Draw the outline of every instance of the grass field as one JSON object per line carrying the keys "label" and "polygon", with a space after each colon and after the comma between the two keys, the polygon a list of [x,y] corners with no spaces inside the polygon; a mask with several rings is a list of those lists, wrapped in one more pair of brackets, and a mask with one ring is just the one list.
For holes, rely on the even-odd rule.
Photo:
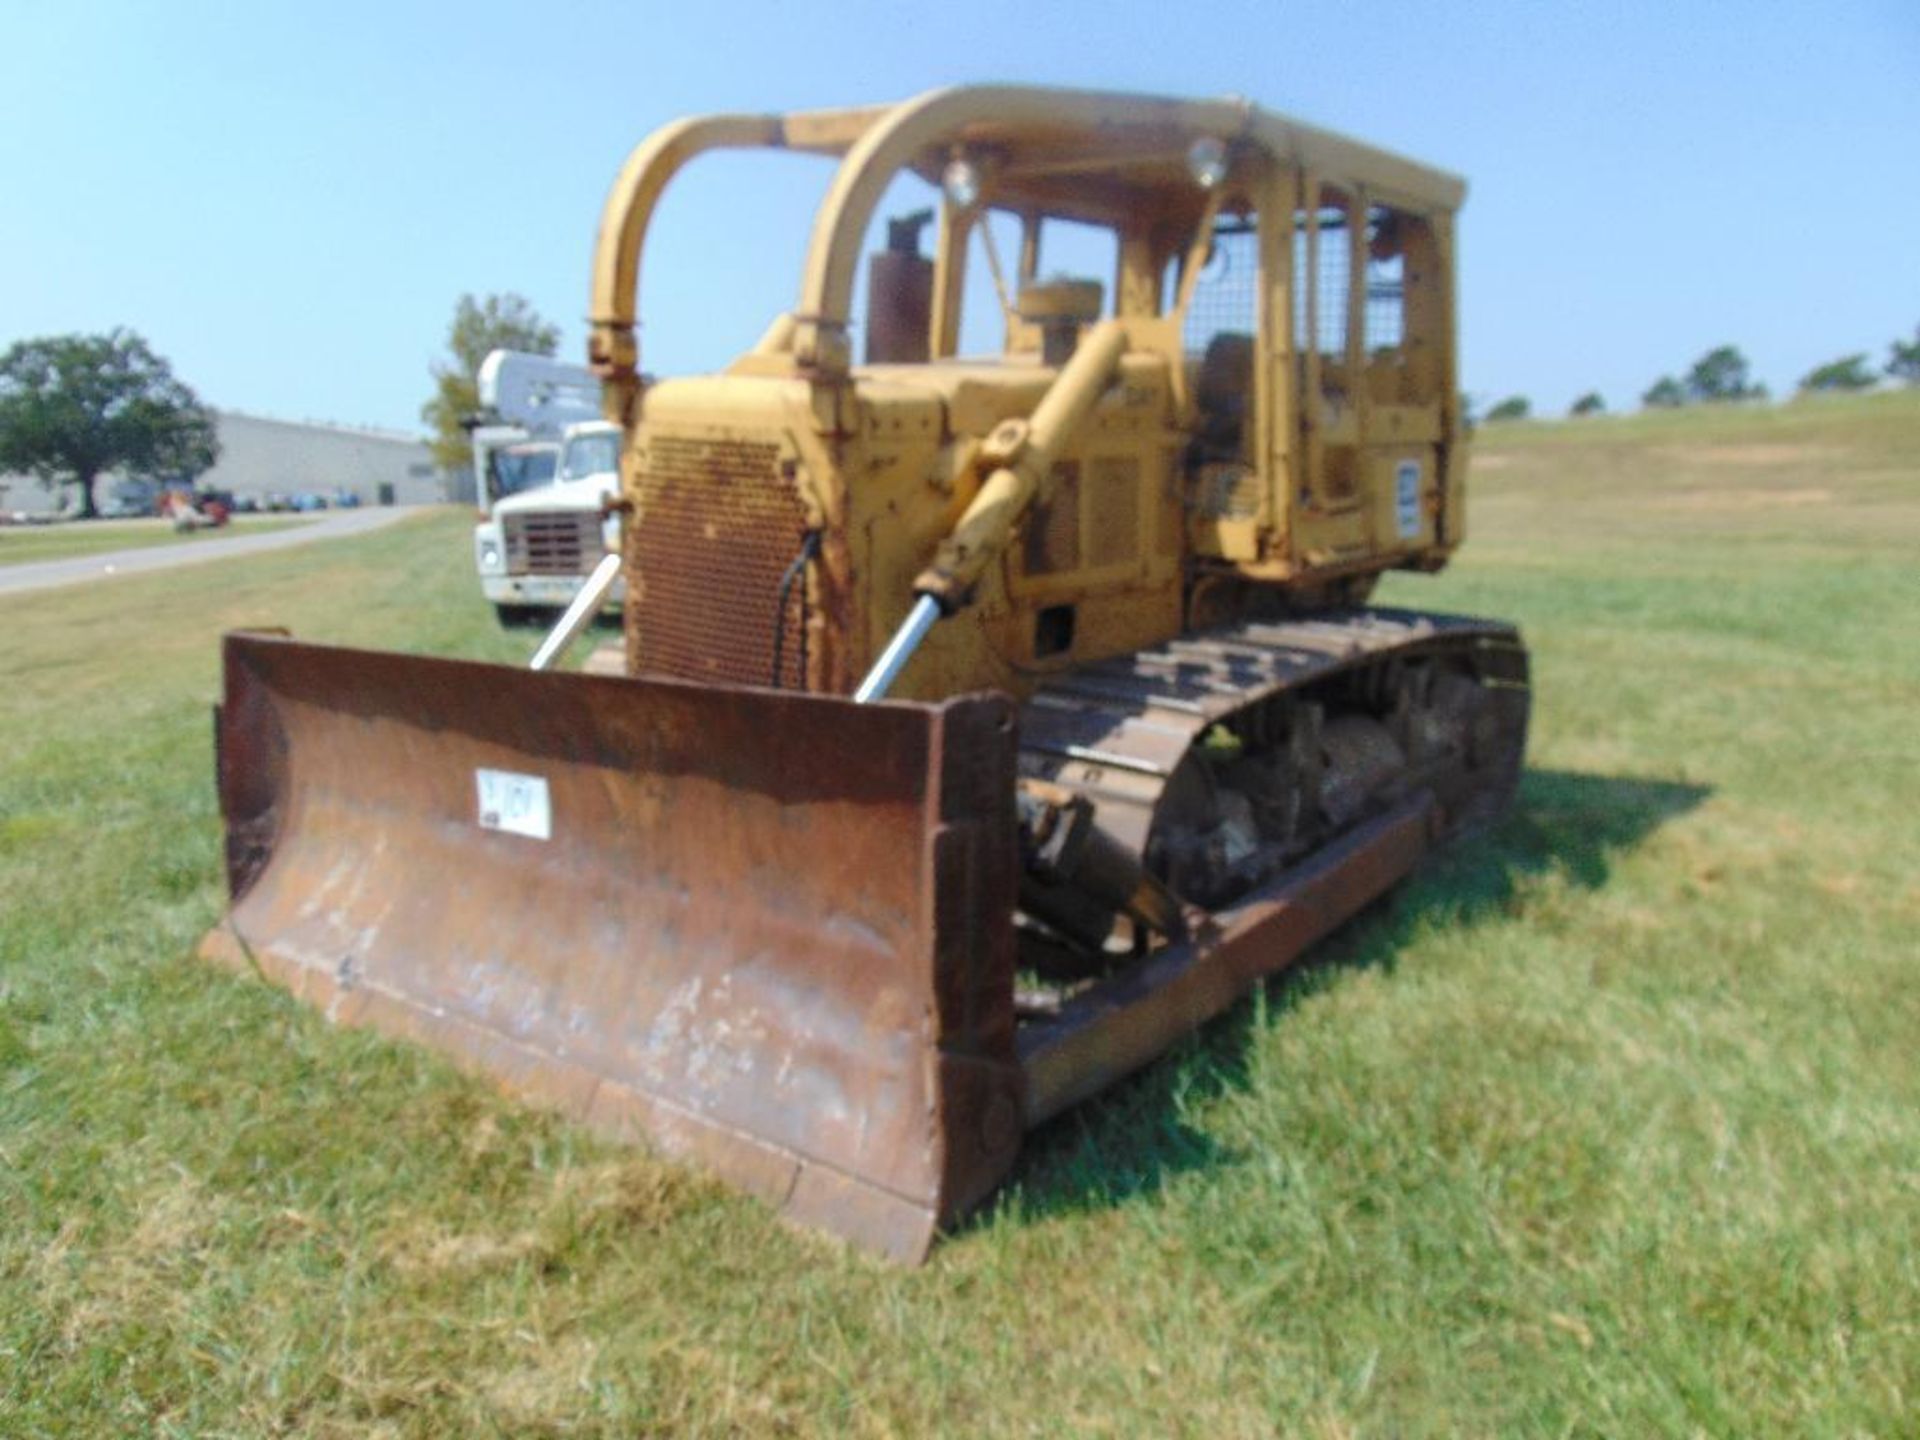
{"label": "grass field", "polygon": [[179,544],[202,544],[237,535],[261,534],[309,523],[304,517],[235,517],[230,525],[219,529],[176,532],[168,521],[152,519],[71,522],[45,526],[0,526],[0,566],[60,559],[130,549]]}
{"label": "grass field", "polygon": [[273,991],[189,957],[222,906],[208,724],[221,628],[276,621],[307,637],[517,661],[537,637],[497,630],[469,575],[464,515],[432,516],[358,539],[7,602],[0,652],[0,1360],[0,1435],[1264,1434],[1912,1435],[1920,1402],[1920,563],[1920,392],[1816,404],[1485,429],[1476,459],[1471,544],[1443,578],[1396,577],[1384,599],[1517,618],[1536,651],[1536,732],[1520,807],[1497,831],[1450,854],[1323,949],[1321,963],[1255,999],[1137,1079],[1041,1132],[1004,1197],[911,1273],[800,1234],[702,1179],[508,1102],[420,1051],[333,1029]]}

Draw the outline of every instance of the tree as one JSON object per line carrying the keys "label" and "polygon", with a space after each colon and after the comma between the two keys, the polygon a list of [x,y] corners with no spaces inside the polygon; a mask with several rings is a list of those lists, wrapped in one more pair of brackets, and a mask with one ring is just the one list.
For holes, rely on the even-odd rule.
{"label": "tree", "polygon": [[1892,341],[1889,347],[1889,361],[1886,367],[1886,373],[1889,378],[1897,379],[1909,385],[1920,385],[1920,326],[1916,326],[1913,342]]}
{"label": "tree", "polygon": [[1765,398],[1765,389],[1750,382],[1748,360],[1736,346],[1724,345],[1708,352],[1699,359],[1687,373],[1686,388],[1691,397],[1702,402],[1718,402]]}
{"label": "tree", "polygon": [[1678,380],[1669,375],[1663,375],[1641,396],[1643,408],[1678,408],[1687,402],[1687,391]]}
{"label": "tree", "polygon": [[1499,402],[1487,412],[1486,419],[1489,423],[1526,419],[1530,414],[1530,402],[1525,396],[1513,395]]}
{"label": "tree", "polygon": [[1842,357],[1817,367],[1800,380],[1798,389],[1808,392],[1855,391],[1871,388],[1877,382],[1877,377],[1869,367],[1867,354],[1861,352]]}
{"label": "tree", "polygon": [[422,418],[433,430],[431,448],[436,462],[445,469],[458,469],[471,462],[471,450],[463,424],[478,408],[477,373],[486,356],[495,349],[509,349],[548,356],[555,354],[559,337],[558,328],[541,318],[524,296],[492,293],[479,302],[470,293],[460,296],[448,334],[449,361],[436,361],[430,368],[436,386],[433,396],[421,409]]}
{"label": "tree", "polygon": [[1584,416],[1604,413],[1606,408],[1604,400],[1598,392],[1589,391],[1575,400],[1570,409],[1570,413],[1575,416]]}
{"label": "tree", "polygon": [[49,490],[63,484],[78,487],[83,519],[98,515],[94,486],[101,475],[117,469],[190,482],[215,462],[220,451],[213,414],[137,333],[117,328],[107,334],[44,337],[17,342],[0,359],[0,469],[34,474]]}

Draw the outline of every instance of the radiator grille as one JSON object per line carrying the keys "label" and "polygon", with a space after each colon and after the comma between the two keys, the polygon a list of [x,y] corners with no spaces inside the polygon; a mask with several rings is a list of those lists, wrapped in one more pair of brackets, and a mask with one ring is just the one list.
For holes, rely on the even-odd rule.
{"label": "radiator grille", "polygon": [[574,576],[586,574],[605,552],[600,516],[594,511],[567,510],[563,511],[510,513],[502,517],[508,574]]}
{"label": "radiator grille", "polygon": [[643,444],[631,556],[637,577],[628,604],[637,664],[640,670],[691,679],[765,685],[772,681],[776,626],[782,635],[779,685],[804,689],[802,653],[805,612],[805,576],[795,579],[783,614],[778,598],[782,577],[801,549],[807,521],[792,476],[781,471],[777,441],[726,440],[654,435]]}
{"label": "radiator grille", "polygon": [[1094,458],[1089,467],[1089,490],[1086,507],[1089,568],[1099,568],[1135,561],[1139,551],[1140,499],[1139,461],[1132,456]]}
{"label": "radiator grille", "polygon": [[1024,549],[1024,570],[1027,575],[1046,575],[1077,570],[1080,565],[1080,466],[1078,461],[1061,461],[1053,466],[1048,497],[1034,504],[1026,522]]}

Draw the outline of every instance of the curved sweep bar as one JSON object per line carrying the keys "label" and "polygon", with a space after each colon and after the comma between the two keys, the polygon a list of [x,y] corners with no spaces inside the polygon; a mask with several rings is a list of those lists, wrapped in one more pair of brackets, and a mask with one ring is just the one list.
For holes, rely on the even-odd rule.
{"label": "curved sweep bar", "polygon": [[692,159],[716,149],[780,147],[784,128],[776,116],[715,115],[681,120],[658,129],[630,153],[608,195],[598,233],[593,264],[588,347],[589,365],[603,381],[605,414],[616,423],[624,423],[638,388],[638,345],[635,329],[638,283],[645,237],[655,208],[669,181]]}
{"label": "curved sweep bar", "polygon": [[777,149],[840,156],[886,111],[886,107],[859,108],[777,115],[720,114],[680,120],[657,129],[630,153],[608,194],[598,232],[592,270],[588,347],[589,363],[605,384],[604,409],[609,419],[623,424],[639,389],[638,344],[635,333],[639,278],[646,235],[659,199],[673,177],[693,159],[718,149]]}

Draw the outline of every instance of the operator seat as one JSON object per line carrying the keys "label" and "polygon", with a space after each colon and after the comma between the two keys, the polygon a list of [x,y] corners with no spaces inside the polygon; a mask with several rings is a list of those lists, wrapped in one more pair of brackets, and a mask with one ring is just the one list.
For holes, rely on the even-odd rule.
{"label": "operator seat", "polygon": [[1253,387],[1254,357],[1254,337],[1244,332],[1221,331],[1210,338],[1203,355],[1196,384],[1196,399],[1201,418],[1197,440],[1200,460],[1230,460],[1240,458],[1244,445]]}

